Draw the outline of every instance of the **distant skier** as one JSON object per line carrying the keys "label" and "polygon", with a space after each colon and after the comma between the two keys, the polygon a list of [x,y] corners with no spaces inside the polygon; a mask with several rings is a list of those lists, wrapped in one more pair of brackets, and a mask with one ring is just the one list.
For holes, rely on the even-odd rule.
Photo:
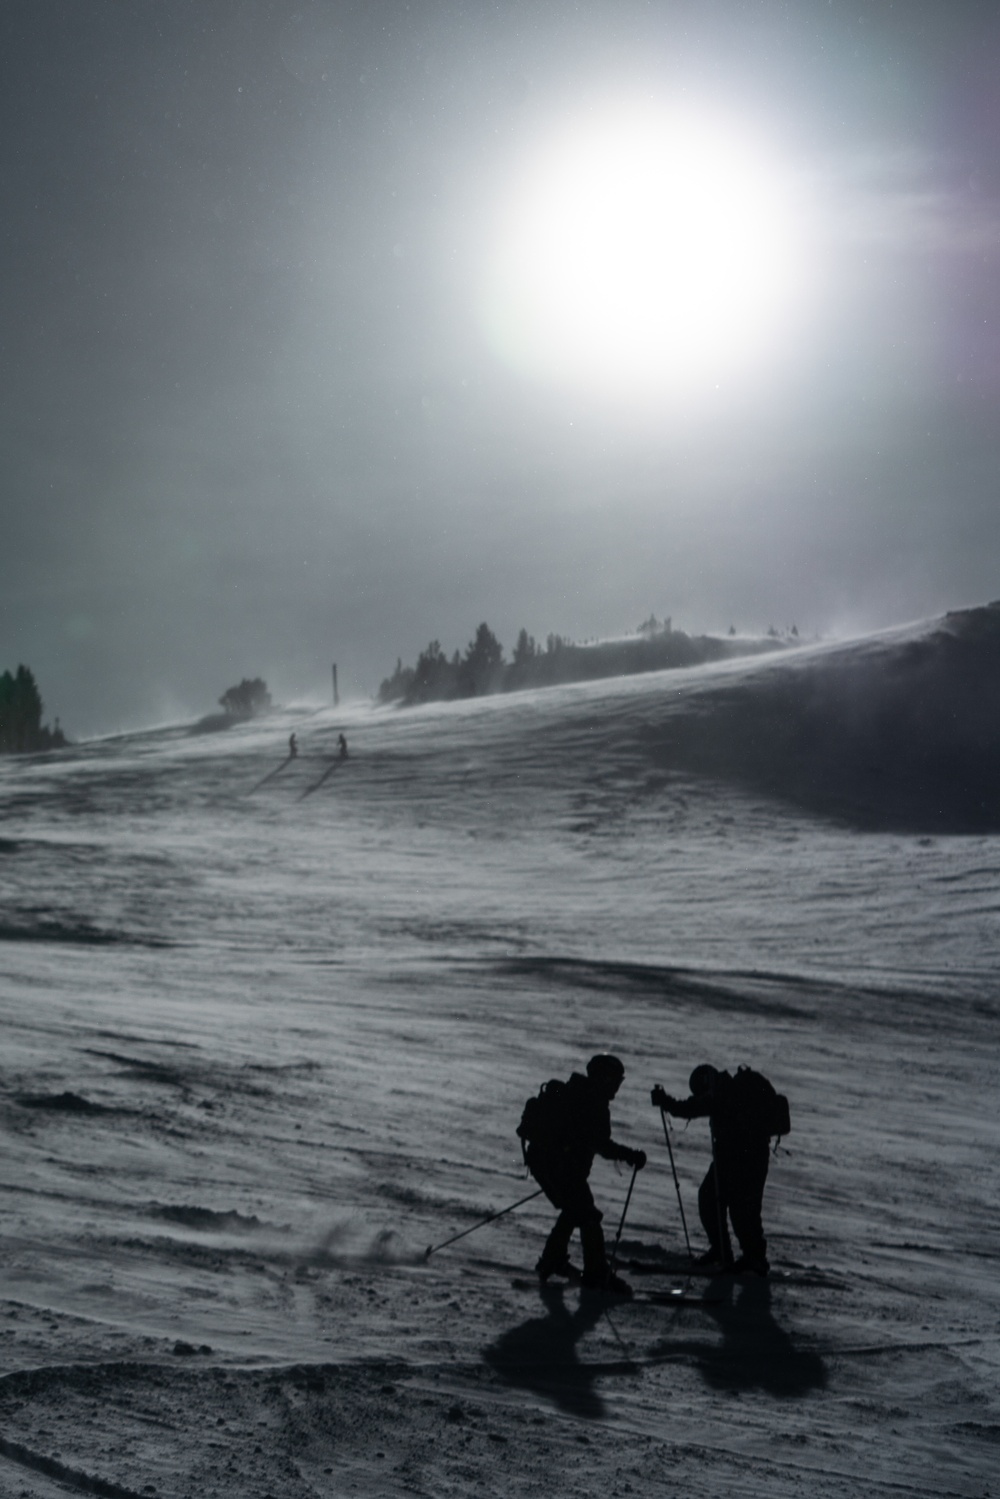
{"label": "distant skier", "polygon": [[289,737],[288,751],[289,759],[297,757],[297,739],[294,732]]}
{"label": "distant skier", "polygon": [[[535,1269],[543,1285],[553,1275],[581,1281],[584,1286],[627,1297],[632,1294],[630,1286],[610,1269],[601,1225],[603,1215],[595,1205],[588,1179],[596,1155],[641,1169],[646,1163],[646,1153],[618,1144],[612,1139],[609,1106],[624,1079],[624,1066],[616,1056],[598,1053],[589,1060],[585,1076],[574,1072],[567,1081],[553,1080],[526,1104],[518,1130],[527,1167],[559,1214]],[[583,1276],[569,1261],[569,1245],[574,1229],[579,1229],[583,1255]]]}
{"label": "distant skier", "polygon": [[348,757],[348,750],[346,738],[342,732],[338,735],[339,759],[344,760]]}
{"label": "distant skier", "polygon": [[[705,1063],[695,1068],[689,1079],[690,1097],[681,1101],[667,1094],[658,1084],[651,1092],[652,1104],[675,1116],[687,1119],[707,1116],[711,1129],[713,1160],[698,1191],[699,1216],[712,1247],[698,1263],[740,1273],[749,1271],[765,1277],[769,1270],[762,1220],[762,1199],[768,1172],[771,1136],[786,1133],[789,1127],[787,1098],[778,1094],[762,1074],[741,1066],[735,1076]],[[731,1223],[742,1253],[734,1263],[727,1218]]]}

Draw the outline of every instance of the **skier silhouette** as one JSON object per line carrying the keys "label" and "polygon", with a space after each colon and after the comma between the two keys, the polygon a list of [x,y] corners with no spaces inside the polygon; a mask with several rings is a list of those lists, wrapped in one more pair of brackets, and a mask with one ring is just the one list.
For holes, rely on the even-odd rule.
{"label": "skier silhouette", "polygon": [[[761,1074],[742,1066],[734,1075],[703,1063],[690,1073],[690,1097],[681,1101],[667,1094],[658,1084],[650,1093],[653,1105],[678,1118],[708,1117],[711,1132],[713,1158],[698,1193],[699,1214],[712,1248],[698,1262],[706,1266],[767,1276],[769,1267],[762,1221],[762,1203],[769,1163],[769,1137],[788,1131],[787,1102]],[[727,1217],[731,1222],[742,1252],[734,1263]]]}
{"label": "skier silhouette", "polygon": [[[646,1163],[646,1153],[618,1144],[611,1136],[610,1105],[624,1078],[624,1066],[616,1056],[598,1053],[587,1062],[586,1075],[573,1073],[567,1083],[550,1082],[538,1097],[528,1101],[519,1130],[527,1167],[559,1214],[535,1269],[543,1285],[554,1275],[582,1282],[584,1287],[629,1297],[632,1288],[609,1267],[601,1224],[603,1215],[595,1204],[588,1179],[596,1155],[641,1169]],[[584,1261],[582,1277],[568,1259],[569,1240],[579,1228]]]}

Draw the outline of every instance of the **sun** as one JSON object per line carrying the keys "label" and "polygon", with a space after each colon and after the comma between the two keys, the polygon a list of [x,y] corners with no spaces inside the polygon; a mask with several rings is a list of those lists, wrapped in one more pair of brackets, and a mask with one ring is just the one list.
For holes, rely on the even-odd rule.
{"label": "sun", "polygon": [[554,131],[515,178],[499,205],[485,279],[481,316],[490,345],[510,364],[541,379],[617,390],[627,396],[644,390],[696,391],[762,362],[787,333],[803,283],[803,255],[791,179],[744,130],[690,110],[622,106],[604,108]]}

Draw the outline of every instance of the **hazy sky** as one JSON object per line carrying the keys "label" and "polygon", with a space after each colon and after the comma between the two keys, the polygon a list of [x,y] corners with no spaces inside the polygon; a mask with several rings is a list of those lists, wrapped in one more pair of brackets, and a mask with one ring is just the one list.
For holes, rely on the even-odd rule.
{"label": "hazy sky", "polygon": [[889,623],[999,596],[997,462],[1000,451],[1000,6],[968,0],[655,0],[410,0],[4,0],[0,8],[0,495],[0,669],[25,661],[71,735],[210,711],[225,686],[261,674],[281,701],[325,692],[334,659],[345,691],[364,692],[436,636],[450,653],[486,618],[509,650],[519,627],[583,638],[632,628],[652,610],[694,630],[798,625],[801,633]]}

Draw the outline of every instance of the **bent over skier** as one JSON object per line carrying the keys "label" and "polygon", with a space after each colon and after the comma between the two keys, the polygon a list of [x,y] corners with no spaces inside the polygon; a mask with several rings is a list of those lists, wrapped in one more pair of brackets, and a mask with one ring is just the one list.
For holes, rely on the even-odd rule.
{"label": "bent over skier", "polygon": [[[624,1296],[631,1295],[631,1287],[611,1270],[607,1260],[600,1210],[596,1207],[588,1179],[596,1155],[641,1169],[646,1163],[646,1153],[619,1144],[612,1139],[609,1107],[624,1078],[624,1066],[616,1056],[601,1053],[589,1059],[585,1076],[574,1072],[566,1082],[555,1080],[545,1085],[538,1096],[528,1101],[518,1131],[529,1171],[559,1214],[535,1269],[544,1284],[553,1275],[582,1280],[584,1286]],[[568,1258],[569,1245],[574,1229],[579,1229],[583,1255],[582,1278]]]}
{"label": "bent over skier", "polygon": [[[653,1105],[684,1119],[708,1117],[711,1132],[713,1160],[701,1184],[698,1196],[699,1214],[711,1247],[699,1263],[739,1273],[750,1271],[766,1277],[769,1270],[762,1220],[762,1199],[768,1172],[771,1136],[787,1133],[789,1126],[787,1098],[778,1094],[763,1074],[741,1066],[734,1076],[705,1063],[695,1068],[689,1079],[690,1098],[678,1101],[656,1085],[650,1094]],[[727,1219],[731,1222],[742,1253],[734,1264]]]}

